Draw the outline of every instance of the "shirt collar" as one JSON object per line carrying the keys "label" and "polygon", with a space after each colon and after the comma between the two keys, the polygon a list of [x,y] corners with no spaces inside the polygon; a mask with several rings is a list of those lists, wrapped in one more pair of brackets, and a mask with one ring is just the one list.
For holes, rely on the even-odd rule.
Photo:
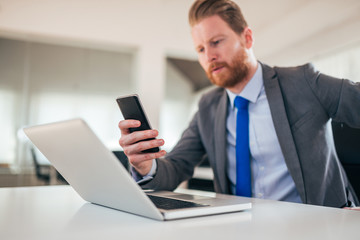
{"label": "shirt collar", "polygon": [[240,96],[244,98],[253,103],[256,103],[257,100],[260,95],[262,87],[263,87],[263,76],[262,67],[260,63],[258,63],[258,65],[257,69],[255,73],[251,79],[247,84],[240,94],[236,94],[227,89],[226,90],[228,96],[230,101],[231,107],[232,109],[234,106],[234,100],[236,96]]}

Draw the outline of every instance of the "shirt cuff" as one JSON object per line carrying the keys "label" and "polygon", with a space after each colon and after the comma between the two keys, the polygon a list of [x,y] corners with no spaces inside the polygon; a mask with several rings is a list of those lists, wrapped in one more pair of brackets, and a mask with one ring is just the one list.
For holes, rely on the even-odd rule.
{"label": "shirt cuff", "polygon": [[152,166],[148,174],[144,176],[141,176],[132,166],[131,169],[131,174],[134,180],[139,184],[141,184],[149,181],[152,180],[156,173],[157,165],[157,163],[155,159],[153,159],[152,162]]}

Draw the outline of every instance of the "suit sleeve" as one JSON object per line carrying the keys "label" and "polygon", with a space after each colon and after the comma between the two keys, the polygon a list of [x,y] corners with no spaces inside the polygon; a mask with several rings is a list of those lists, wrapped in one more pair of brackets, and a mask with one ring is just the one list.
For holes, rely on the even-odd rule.
{"label": "suit sleeve", "polygon": [[198,125],[198,113],[196,113],[189,126],[184,132],[181,138],[177,144],[172,151],[163,158],[157,159],[157,169],[156,174],[153,179],[149,182],[140,186],[144,188],[148,188],[156,190],[168,190],[172,191],[182,182],[191,178],[193,174],[195,166],[200,163],[205,153],[203,145],[200,137]]}
{"label": "suit sleeve", "polygon": [[310,86],[312,90],[317,97],[319,101],[332,119],[338,122],[343,122],[352,127],[356,128],[360,128],[360,83],[355,83],[346,79],[340,79],[336,78],[320,73],[314,69],[313,65],[309,64],[305,66],[304,71],[305,78]]}

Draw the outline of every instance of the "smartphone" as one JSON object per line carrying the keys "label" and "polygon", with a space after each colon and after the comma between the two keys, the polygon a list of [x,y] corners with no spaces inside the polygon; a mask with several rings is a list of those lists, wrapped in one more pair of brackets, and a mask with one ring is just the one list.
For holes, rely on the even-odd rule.
{"label": "smartphone", "polygon": [[[140,127],[136,128],[129,128],[130,132],[147,130],[151,129],[151,127],[141,103],[139,98],[137,94],[133,94],[135,95],[130,95],[117,98],[116,100],[124,118],[125,120],[130,119],[139,120],[141,123]],[[142,151],[142,152],[147,153],[151,153],[158,152],[161,150],[157,147],[153,148]],[[143,140],[141,141],[145,141],[154,139],[156,138],[152,138]]]}

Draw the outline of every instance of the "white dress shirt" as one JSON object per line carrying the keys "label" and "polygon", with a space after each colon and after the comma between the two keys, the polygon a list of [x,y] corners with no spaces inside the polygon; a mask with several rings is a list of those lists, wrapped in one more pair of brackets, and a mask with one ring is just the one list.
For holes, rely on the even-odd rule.
{"label": "white dress shirt", "polygon": [[[239,95],[249,101],[249,139],[251,167],[252,185],[252,197],[302,203],[302,202],[296,189],[295,184],[287,168],[274,127],[268,102],[263,83],[262,67],[259,63],[257,70],[253,77],[243,90]],[[226,89],[229,98],[228,113],[226,126],[227,132],[227,153],[228,157],[227,170],[227,174],[230,182],[232,194],[235,194],[236,184],[236,123],[237,109],[234,105],[234,100],[237,95]]]}

